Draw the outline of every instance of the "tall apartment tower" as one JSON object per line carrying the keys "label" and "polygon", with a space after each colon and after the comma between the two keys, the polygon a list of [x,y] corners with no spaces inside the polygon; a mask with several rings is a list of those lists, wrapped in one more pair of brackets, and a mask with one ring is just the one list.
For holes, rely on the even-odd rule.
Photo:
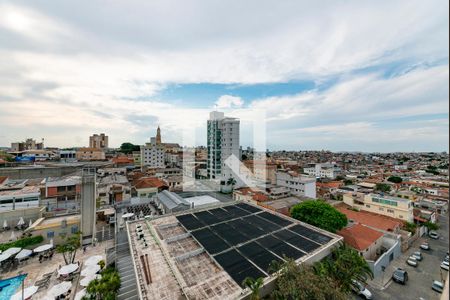
{"label": "tall apartment tower", "polygon": [[80,230],[82,233],[82,243],[83,245],[92,243],[95,237],[96,215],[96,169],[91,167],[92,168],[83,168],[82,173],[81,196],[81,226]]}
{"label": "tall apartment tower", "polygon": [[108,148],[108,136],[107,136],[103,133],[99,134],[95,134],[89,137],[89,147],[92,148],[100,149],[104,149]]}
{"label": "tall apartment tower", "polygon": [[239,119],[235,118],[225,117],[223,112],[212,111],[214,112],[210,112],[210,117],[207,123],[207,148],[208,152],[207,169],[207,175],[209,179],[215,179],[223,181],[227,181],[231,177],[235,177],[229,167],[225,165],[225,161],[233,154],[237,159],[240,159],[240,142],[239,137],[240,123]]}
{"label": "tall apartment tower", "polygon": [[165,168],[164,158],[165,152],[164,146],[161,142],[161,138],[160,129],[158,125],[157,133],[156,137],[150,137],[150,143],[146,143],[145,145],[140,147],[141,157],[141,167],[158,168]]}

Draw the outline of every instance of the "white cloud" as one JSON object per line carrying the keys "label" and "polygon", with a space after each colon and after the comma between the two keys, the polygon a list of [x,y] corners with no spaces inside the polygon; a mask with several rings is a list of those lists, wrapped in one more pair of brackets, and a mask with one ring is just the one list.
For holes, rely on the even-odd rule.
{"label": "white cloud", "polygon": [[218,109],[231,108],[238,108],[243,106],[244,102],[240,97],[233,96],[229,95],[223,95],[219,97],[219,98],[215,103]]}

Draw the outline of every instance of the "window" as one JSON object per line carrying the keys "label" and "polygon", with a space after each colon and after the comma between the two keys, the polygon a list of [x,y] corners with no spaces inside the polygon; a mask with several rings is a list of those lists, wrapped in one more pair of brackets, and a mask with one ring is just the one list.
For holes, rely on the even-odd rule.
{"label": "window", "polygon": [[71,232],[72,234],[76,234],[78,231],[78,226],[77,225],[73,225],[71,228]]}
{"label": "window", "polygon": [[381,211],[384,211],[384,208],[383,207],[379,207],[380,212]]}
{"label": "window", "polygon": [[401,215],[398,216],[403,219],[403,216]]}
{"label": "window", "polygon": [[48,231],[47,234],[47,238],[53,238],[54,236],[54,231]]}
{"label": "window", "polygon": [[370,208],[370,205],[366,204],[365,206],[368,208]]}

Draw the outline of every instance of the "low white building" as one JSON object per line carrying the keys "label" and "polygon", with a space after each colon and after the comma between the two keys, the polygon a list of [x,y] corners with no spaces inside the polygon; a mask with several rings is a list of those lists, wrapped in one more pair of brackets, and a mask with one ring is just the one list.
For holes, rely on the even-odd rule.
{"label": "low white building", "polygon": [[311,198],[316,198],[316,179],[314,178],[302,176],[294,172],[277,171],[276,176],[277,185],[288,188],[293,195],[301,196],[305,196]]}
{"label": "low white building", "polygon": [[333,179],[337,177],[341,172],[341,169],[334,164],[332,163],[320,163],[315,164],[311,164],[304,168],[304,173],[317,178],[329,178]]}

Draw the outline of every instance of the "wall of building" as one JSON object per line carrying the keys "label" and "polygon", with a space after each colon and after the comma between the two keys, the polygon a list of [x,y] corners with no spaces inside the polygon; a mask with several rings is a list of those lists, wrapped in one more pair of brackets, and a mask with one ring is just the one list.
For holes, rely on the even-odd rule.
{"label": "wall of building", "polygon": [[[382,272],[383,266],[387,271],[387,268],[391,262],[397,258],[401,255],[401,244],[399,240],[391,239],[384,236],[383,241],[384,247],[388,248],[387,252],[383,253],[378,259],[377,261],[367,261],[373,273],[375,278],[379,277],[383,275],[383,270]],[[391,276],[391,274],[384,274],[384,276]]]}
{"label": "wall of building", "polygon": [[40,218],[42,218],[42,216],[45,211],[45,207],[34,207],[32,208],[20,209],[1,212],[0,210],[0,220],[1,226],[3,225],[3,221],[5,220],[7,221],[9,226],[12,228],[17,225],[17,224],[21,217],[22,217],[27,224],[28,225],[29,220],[33,220],[31,221],[34,222]]}
{"label": "wall of building", "polygon": [[59,177],[70,174],[77,171],[82,166],[62,166],[60,167],[46,167],[38,168],[40,167],[20,168],[0,168],[0,176],[6,176],[12,179],[31,179],[49,177]]}

